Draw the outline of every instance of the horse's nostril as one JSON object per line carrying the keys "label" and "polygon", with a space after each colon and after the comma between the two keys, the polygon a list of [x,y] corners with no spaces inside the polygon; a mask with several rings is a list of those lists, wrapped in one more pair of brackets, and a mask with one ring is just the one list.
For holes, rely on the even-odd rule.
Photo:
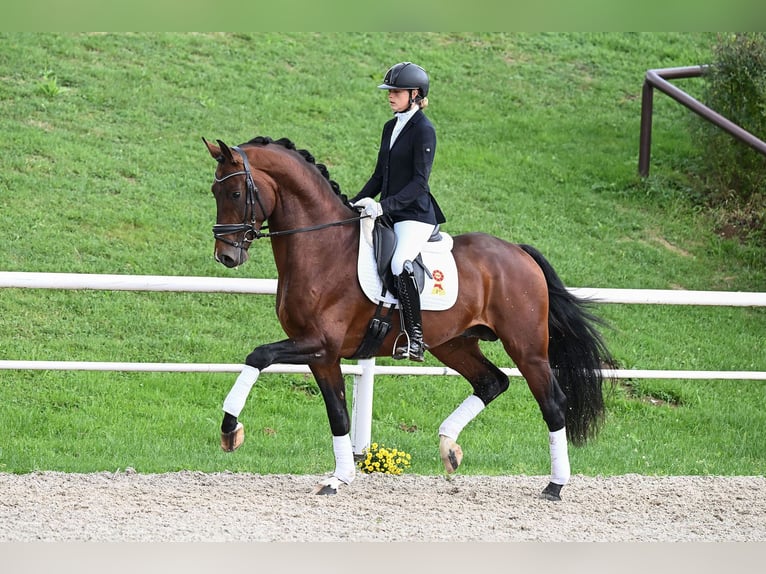
{"label": "horse's nostril", "polygon": [[220,254],[217,258],[220,263],[229,268],[237,267],[237,261],[229,255],[224,254]]}

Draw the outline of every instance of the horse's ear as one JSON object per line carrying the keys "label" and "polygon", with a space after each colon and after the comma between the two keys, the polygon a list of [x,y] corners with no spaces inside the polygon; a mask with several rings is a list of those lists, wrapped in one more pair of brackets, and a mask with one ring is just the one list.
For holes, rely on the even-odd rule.
{"label": "horse's ear", "polygon": [[221,156],[230,163],[234,164],[234,159],[232,153],[230,149],[221,139],[216,140],[220,147]]}
{"label": "horse's ear", "polygon": [[227,145],[219,139],[217,141],[219,145],[217,146],[209,142],[203,137],[202,138],[210,154],[219,164],[227,160],[233,163],[233,157],[231,151]]}
{"label": "horse's ear", "polygon": [[202,136],[202,139],[206,146],[210,154],[217,162],[221,163],[224,159],[220,148],[209,142]]}

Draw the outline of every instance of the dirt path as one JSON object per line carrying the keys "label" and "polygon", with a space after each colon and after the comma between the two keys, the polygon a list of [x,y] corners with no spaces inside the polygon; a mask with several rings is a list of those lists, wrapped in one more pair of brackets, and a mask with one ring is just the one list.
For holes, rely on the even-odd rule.
{"label": "dirt path", "polygon": [[148,475],[129,472],[116,473],[74,474],[47,472],[18,475],[0,473],[0,541],[296,541],[403,541],[411,542],[462,541],[766,541],[766,477],[649,477],[633,475],[606,478],[574,476],[562,493],[564,501],[553,504],[536,496],[546,484],[546,477],[443,477],[363,475],[336,496],[317,496],[310,493],[319,476],[268,475],[188,472]]}

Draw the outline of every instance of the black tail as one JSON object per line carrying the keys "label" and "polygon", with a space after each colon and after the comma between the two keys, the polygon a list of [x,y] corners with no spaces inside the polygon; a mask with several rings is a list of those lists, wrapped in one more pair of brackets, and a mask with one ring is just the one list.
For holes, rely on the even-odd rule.
{"label": "black tail", "polygon": [[528,245],[519,246],[533,258],[543,271],[548,286],[549,298],[549,360],[553,372],[568,401],[566,420],[567,437],[575,445],[581,445],[597,435],[604,421],[604,405],[602,389],[603,379],[601,369],[611,367],[614,362],[596,326],[607,326],[605,322],[590,311],[588,301],[578,298],[568,291],[552,266],[538,250]]}

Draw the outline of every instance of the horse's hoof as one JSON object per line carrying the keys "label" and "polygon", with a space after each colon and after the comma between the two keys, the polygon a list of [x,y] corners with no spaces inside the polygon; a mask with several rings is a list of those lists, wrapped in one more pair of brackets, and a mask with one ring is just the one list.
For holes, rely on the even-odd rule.
{"label": "horse's hoof", "polygon": [[332,495],[337,494],[339,486],[344,483],[342,481],[334,476],[332,476],[327,479],[321,482],[317,485],[313,491],[315,495]]}
{"label": "horse's hoof", "polygon": [[232,452],[241,446],[244,440],[244,427],[242,423],[238,422],[234,430],[227,432],[221,432],[221,448],[227,452]]}
{"label": "horse's hoof", "polygon": [[462,448],[452,439],[443,435],[440,435],[440,455],[446,471],[449,474],[454,473],[461,463],[463,456]]}
{"label": "horse's hoof", "polygon": [[542,498],[551,501],[561,501],[560,491],[561,491],[563,485],[560,485],[550,482],[547,486],[543,491],[540,496]]}
{"label": "horse's hoof", "polygon": [[329,485],[323,485],[319,484],[314,490],[314,494],[319,495],[333,495],[337,494],[337,489]]}

